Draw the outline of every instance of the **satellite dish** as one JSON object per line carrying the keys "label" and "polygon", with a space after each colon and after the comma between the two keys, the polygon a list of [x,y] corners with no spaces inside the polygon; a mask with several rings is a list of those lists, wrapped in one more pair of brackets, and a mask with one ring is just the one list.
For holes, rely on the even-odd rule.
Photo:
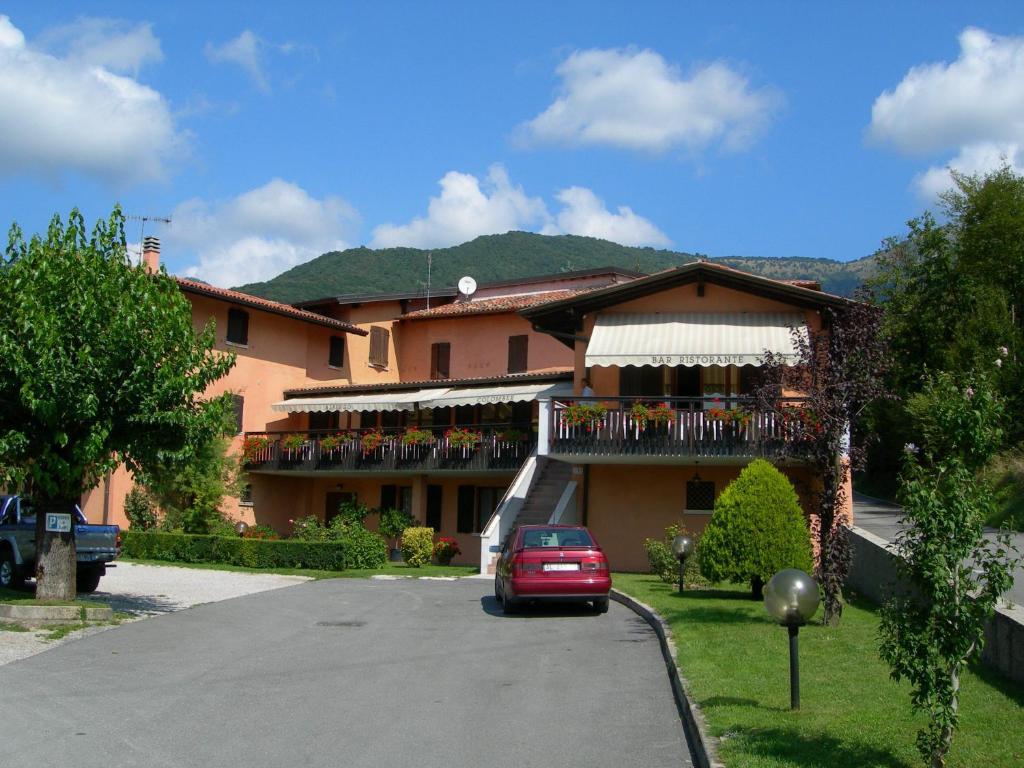
{"label": "satellite dish", "polygon": [[474,278],[470,276],[464,276],[459,280],[458,285],[459,291],[468,297],[472,295],[477,290],[477,284]]}

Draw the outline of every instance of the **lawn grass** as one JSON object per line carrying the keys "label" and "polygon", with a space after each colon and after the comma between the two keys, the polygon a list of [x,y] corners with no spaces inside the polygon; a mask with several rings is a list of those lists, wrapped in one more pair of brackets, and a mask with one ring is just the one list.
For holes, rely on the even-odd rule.
{"label": "lawn grass", "polygon": [[0,603],[7,604],[22,604],[26,603],[34,605],[67,606],[95,606],[96,602],[92,601],[76,600],[69,601],[49,600],[44,601],[36,599],[34,595],[34,587],[24,590],[17,590],[0,587]]}
{"label": "lawn grass", "polygon": [[251,573],[301,576],[316,579],[345,578],[368,578],[374,575],[388,575],[422,577],[436,577],[465,576],[478,573],[480,568],[473,566],[449,566],[427,565],[420,568],[413,568],[403,563],[389,563],[382,569],[352,569],[344,571],[335,571],[289,568],[252,568],[227,564],[209,563],[188,563],[157,560],[132,559],[122,558],[120,562],[125,562],[149,565]]}
{"label": "lawn grass", "polygon": [[[892,682],[888,667],[877,657],[879,619],[874,606],[856,599],[845,607],[839,628],[812,624],[800,630],[801,711],[789,710],[788,640],[786,631],[770,621],[761,602],[749,599],[749,589],[693,590],[680,597],[673,588],[650,575],[614,574],[614,586],[652,607],[671,625],[677,647],[679,665],[691,698],[703,711],[713,735],[720,737],[719,756],[728,768],[838,768],[848,766],[877,766],[883,768],[908,768],[923,765],[913,742],[925,719],[910,713],[909,685]],[[979,665],[964,676],[961,700],[961,721],[947,765],[951,768],[1024,766],[1024,688]]]}

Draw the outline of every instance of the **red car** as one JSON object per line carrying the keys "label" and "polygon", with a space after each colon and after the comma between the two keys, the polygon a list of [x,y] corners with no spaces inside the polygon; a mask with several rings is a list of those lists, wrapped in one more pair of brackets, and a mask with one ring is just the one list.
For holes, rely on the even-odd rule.
{"label": "red car", "polygon": [[585,527],[570,525],[524,525],[514,530],[508,538],[497,561],[495,584],[495,596],[506,614],[513,613],[527,601],[592,601],[597,614],[608,611],[611,578],[607,559],[593,535]]}

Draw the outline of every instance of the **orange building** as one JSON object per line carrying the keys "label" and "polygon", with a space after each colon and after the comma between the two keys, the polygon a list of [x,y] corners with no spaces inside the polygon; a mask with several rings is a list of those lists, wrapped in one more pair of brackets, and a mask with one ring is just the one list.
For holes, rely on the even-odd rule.
{"label": "orange building", "polygon": [[[792,328],[821,328],[821,311],[847,303],[809,283],[783,283],[700,261],[651,276],[611,268],[492,283],[464,293],[454,290],[342,296],[286,305],[180,278],[178,284],[191,301],[196,328],[216,320],[218,348],[236,353],[238,364],[209,394],[234,393],[240,428],[232,449],[244,456],[248,492],[224,505],[227,516],[290,533],[293,519],[312,514],[327,522],[347,499],[375,508],[401,507],[442,535],[455,537],[463,554],[455,560],[488,569],[504,537],[517,522],[582,521],[596,533],[616,570],[645,570],[644,538],[661,536],[666,525],[681,522],[694,533],[703,529],[717,493],[754,457],[776,458],[785,428],[752,411],[747,396],[763,352],[793,354]],[[122,501],[132,481],[120,471],[88,495],[83,507],[90,519],[125,524]],[[816,482],[807,469],[791,462],[785,469],[806,502]],[[643,419],[635,404],[658,405],[660,416]],[[743,409],[746,423],[729,421],[729,409]],[[149,241],[146,253],[152,261],[159,244]],[[594,391],[582,396],[585,377]]]}

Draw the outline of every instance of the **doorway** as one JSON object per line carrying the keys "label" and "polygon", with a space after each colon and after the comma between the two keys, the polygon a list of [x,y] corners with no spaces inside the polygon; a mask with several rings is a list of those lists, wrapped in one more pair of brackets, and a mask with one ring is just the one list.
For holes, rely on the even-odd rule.
{"label": "doorway", "polygon": [[354,502],[357,496],[352,492],[328,491],[326,495],[324,517],[324,524],[329,525],[332,519],[338,516],[340,506],[345,503]]}

